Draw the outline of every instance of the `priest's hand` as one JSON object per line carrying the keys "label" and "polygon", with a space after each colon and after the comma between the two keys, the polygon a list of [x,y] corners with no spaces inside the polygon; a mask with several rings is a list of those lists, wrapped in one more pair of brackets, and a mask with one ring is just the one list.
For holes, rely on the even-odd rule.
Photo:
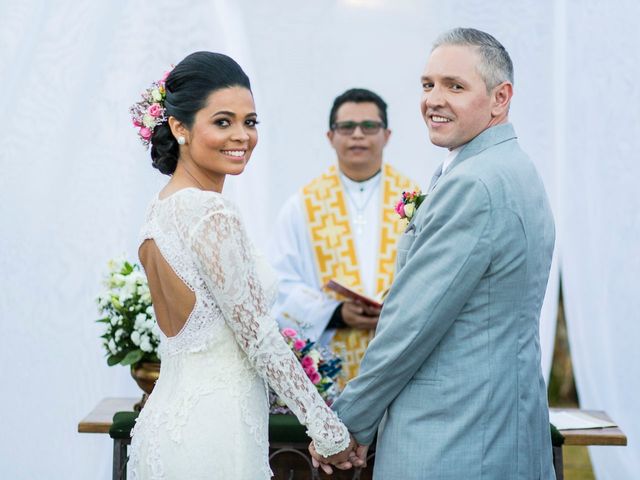
{"label": "priest's hand", "polygon": [[344,322],[348,327],[369,330],[376,328],[381,310],[361,303],[350,301],[345,301],[341,307],[341,315]]}

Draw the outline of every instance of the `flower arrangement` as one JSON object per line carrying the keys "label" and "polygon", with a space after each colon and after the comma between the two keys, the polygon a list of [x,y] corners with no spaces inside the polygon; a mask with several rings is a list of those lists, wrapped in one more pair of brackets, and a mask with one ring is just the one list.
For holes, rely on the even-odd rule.
{"label": "flower arrangement", "polygon": [[[303,369],[329,407],[340,393],[335,380],[342,370],[341,360],[325,348],[316,348],[314,342],[300,338],[296,330],[289,328],[285,328],[280,332],[300,363]],[[284,402],[270,388],[270,414],[290,414],[291,412]]]}
{"label": "flower arrangement", "polygon": [[139,265],[123,260],[111,260],[108,264],[109,270],[104,282],[107,291],[97,297],[98,311],[105,316],[96,321],[104,324],[106,329],[102,337],[104,346],[107,352],[107,362],[110,367],[117,364],[126,365],[131,365],[142,361],[159,362],[158,349],[160,331],[156,322],[149,289],[145,275],[141,271]]}
{"label": "flower arrangement", "polygon": [[395,210],[399,215],[401,219],[405,219],[411,220],[419,207],[426,197],[427,196],[418,191],[408,192],[404,191],[401,198],[396,205]]}
{"label": "flower arrangement", "polygon": [[159,81],[153,82],[151,86],[142,93],[142,99],[130,107],[133,125],[137,128],[140,139],[144,146],[148,148],[154,128],[167,120],[165,104],[166,94],[165,83],[170,71],[167,71]]}

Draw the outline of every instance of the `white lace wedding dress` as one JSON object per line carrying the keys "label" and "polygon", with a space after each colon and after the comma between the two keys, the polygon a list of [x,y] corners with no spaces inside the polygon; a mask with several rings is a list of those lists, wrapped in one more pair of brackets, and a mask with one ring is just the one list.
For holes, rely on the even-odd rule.
{"label": "white lace wedding dress", "polygon": [[133,428],[128,471],[131,480],[180,479],[213,479],[256,480],[271,478],[268,460],[268,398],[265,379],[286,402],[307,430],[322,455],[338,453],[349,445],[348,431],[322,400],[279,333],[277,325],[268,312],[275,295],[275,278],[263,260],[257,259],[234,206],[220,194],[187,187],[164,199],[155,199],[150,206],[142,232],[142,241],[152,238],[166,261],[195,295],[195,305],[183,329],[173,337],[162,336],[160,345],[161,365],[160,378]]}

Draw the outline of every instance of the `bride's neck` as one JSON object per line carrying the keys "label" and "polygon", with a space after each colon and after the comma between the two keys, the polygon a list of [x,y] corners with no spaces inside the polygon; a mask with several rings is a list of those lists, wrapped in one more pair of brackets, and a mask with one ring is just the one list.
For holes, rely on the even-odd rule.
{"label": "bride's neck", "polygon": [[191,187],[197,188],[202,190],[213,191],[221,193],[223,188],[225,176],[221,175],[217,176],[209,175],[192,162],[188,162],[180,160],[178,163],[170,181],[173,184],[182,188]]}

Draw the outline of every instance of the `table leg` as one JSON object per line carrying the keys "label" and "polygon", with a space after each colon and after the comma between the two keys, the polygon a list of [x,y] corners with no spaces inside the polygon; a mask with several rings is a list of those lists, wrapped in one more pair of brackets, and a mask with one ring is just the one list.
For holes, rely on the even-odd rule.
{"label": "table leg", "polygon": [[128,439],[114,439],[113,461],[112,478],[114,480],[126,480],[127,474],[126,470],[127,460],[127,446],[131,441]]}
{"label": "table leg", "polygon": [[563,472],[563,457],[562,446],[552,446],[553,456],[553,464],[556,476],[556,480],[563,480],[564,477]]}

